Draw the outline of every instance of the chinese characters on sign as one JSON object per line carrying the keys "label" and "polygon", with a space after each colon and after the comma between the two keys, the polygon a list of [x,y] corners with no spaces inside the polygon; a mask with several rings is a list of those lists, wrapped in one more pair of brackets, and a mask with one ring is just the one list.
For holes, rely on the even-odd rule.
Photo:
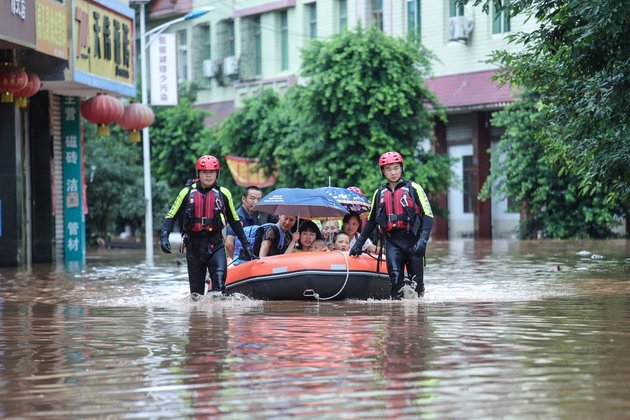
{"label": "chinese characters on sign", "polygon": [[151,105],[178,105],[177,79],[176,56],[176,45],[175,34],[160,34],[150,40],[150,69]]}
{"label": "chinese characters on sign", "polygon": [[127,84],[133,84],[133,34],[134,20],[133,15],[126,16],[95,3],[82,0],[75,0],[74,25],[76,35],[75,54],[78,70]]}
{"label": "chinese characters on sign", "polygon": [[18,16],[23,20],[27,19],[26,18],[27,13],[26,2],[25,0],[10,0],[10,9],[12,14]]}
{"label": "chinese characters on sign", "polygon": [[67,270],[72,272],[85,266],[85,218],[82,203],[82,167],[82,161],[80,123],[79,104],[78,98],[63,96],[62,101],[62,148],[63,170],[64,218],[64,257]]}

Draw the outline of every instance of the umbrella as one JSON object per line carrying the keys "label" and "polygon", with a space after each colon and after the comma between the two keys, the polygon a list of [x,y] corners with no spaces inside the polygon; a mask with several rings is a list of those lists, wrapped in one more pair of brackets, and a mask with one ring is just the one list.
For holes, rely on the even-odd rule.
{"label": "umbrella", "polygon": [[369,212],[371,207],[371,203],[365,196],[351,190],[338,187],[332,187],[328,187],[316,188],[317,191],[320,191],[332,197],[350,212],[354,212],[360,214]]}
{"label": "umbrella", "polygon": [[329,195],[314,189],[292,188],[281,188],[271,192],[258,202],[256,209],[257,210],[276,215],[288,215],[303,218],[313,219],[334,217],[341,218],[348,212],[345,207],[340,204],[333,198]]}

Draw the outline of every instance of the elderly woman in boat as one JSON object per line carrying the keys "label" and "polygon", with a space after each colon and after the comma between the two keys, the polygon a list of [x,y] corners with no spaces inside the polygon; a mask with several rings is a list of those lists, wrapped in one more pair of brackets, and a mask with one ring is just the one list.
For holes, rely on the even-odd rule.
{"label": "elderly woman in boat", "polygon": [[296,216],[280,215],[277,223],[266,228],[260,247],[259,256],[262,257],[278,255],[288,253],[292,253],[298,239],[291,232],[291,230],[295,224],[297,219]]}

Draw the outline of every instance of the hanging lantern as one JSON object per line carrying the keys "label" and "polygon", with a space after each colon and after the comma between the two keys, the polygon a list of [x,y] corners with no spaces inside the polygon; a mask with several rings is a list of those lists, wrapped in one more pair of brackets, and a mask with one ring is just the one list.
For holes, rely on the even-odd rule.
{"label": "hanging lantern", "polygon": [[141,139],[140,131],[153,123],[155,118],[153,111],[149,107],[137,102],[133,102],[125,106],[123,116],[118,123],[123,129],[130,130],[129,139],[132,142],[139,142]]}
{"label": "hanging lantern", "polygon": [[109,95],[99,93],[98,95],[91,98],[86,101],[82,102],[80,106],[81,114],[85,119],[92,123],[97,124],[97,136],[109,136],[109,129],[108,125],[118,122],[124,113],[124,107],[119,100]]}
{"label": "hanging lantern", "polygon": [[28,82],[24,88],[14,93],[15,103],[21,108],[26,108],[28,104],[28,98],[36,94],[39,90],[41,86],[41,82],[39,78],[34,72],[26,71],[28,78]]}
{"label": "hanging lantern", "polygon": [[24,88],[28,82],[28,77],[26,72],[22,69],[9,63],[0,64],[0,102],[5,103],[9,103],[13,102],[13,94]]}

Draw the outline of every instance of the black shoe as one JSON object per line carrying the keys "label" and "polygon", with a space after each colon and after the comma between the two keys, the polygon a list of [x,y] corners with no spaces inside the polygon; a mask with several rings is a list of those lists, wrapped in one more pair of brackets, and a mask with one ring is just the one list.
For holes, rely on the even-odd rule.
{"label": "black shoe", "polygon": [[419,297],[424,297],[425,289],[424,284],[420,284],[416,286],[416,293],[417,293]]}

